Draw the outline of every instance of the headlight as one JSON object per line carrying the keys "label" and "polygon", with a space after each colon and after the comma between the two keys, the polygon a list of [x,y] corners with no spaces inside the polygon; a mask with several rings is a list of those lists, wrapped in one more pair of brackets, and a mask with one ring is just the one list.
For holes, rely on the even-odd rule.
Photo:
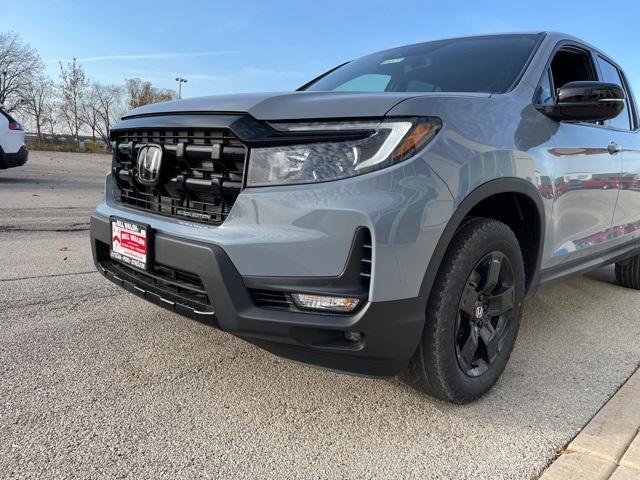
{"label": "headlight", "polygon": [[337,132],[344,133],[355,131],[363,133],[359,139],[342,141],[338,140],[292,145],[257,148],[251,150],[247,179],[247,187],[275,185],[313,183],[341,179],[365,173],[388,166],[409,158],[430,141],[440,128],[442,122],[433,118],[414,118],[389,120],[377,122],[290,123],[272,124],[277,129],[297,134],[326,132],[328,137]]}

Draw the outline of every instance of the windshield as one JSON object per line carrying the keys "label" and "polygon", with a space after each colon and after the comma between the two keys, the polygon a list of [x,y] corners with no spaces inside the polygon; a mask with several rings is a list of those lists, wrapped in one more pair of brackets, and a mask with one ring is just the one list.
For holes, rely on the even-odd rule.
{"label": "windshield", "polygon": [[517,34],[481,37],[471,37],[416,44],[375,53],[350,62],[325,75],[306,87],[305,91],[397,92],[471,92],[504,93],[514,84],[538,42],[539,34],[523,35]]}

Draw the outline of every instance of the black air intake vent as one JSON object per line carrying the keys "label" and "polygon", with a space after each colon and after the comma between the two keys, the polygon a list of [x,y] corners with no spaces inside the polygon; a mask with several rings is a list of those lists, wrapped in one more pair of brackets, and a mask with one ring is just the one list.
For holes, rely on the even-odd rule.
{"label": "black air intake vent", "polygon": [[124,279],[149,291],[162,295],[167,294],[172,298],[177,298],[182,303],[203,311],[211,309],[211,303],[201,279],[197,275],[156,264],[151,272],[143,272],[116,261],[110,259],[99,262],[104,269],[116,274],[119,278]]}
{"label": "black air intake vent", "polygon": [[369,289],[372,270],[373,265],[372,264],[373,255],[371,234],[368,229],[363,229],[362,239],[361,264],[361,270],[360,275],[362,278],[364,288],[367,290]]}
{"label": "black air intake vent", "polygon": [[289,293],[279,291],[265,290],[260,290],[252,289],[251,292],[257,306],[262,307],[274,308],[290,310],[295,309],[295,305]]}

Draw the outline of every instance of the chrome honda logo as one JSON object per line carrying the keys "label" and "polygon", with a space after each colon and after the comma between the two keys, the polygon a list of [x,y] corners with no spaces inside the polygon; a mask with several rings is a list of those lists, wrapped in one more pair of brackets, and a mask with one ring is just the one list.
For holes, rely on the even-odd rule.
{"label": "chrome honda logo", "polygon": [[154,185],[158,183],[160,172],[163,152],[161,146],[152,144],[142,146],[138,152],[137,159],[137,178],[141,184]]}

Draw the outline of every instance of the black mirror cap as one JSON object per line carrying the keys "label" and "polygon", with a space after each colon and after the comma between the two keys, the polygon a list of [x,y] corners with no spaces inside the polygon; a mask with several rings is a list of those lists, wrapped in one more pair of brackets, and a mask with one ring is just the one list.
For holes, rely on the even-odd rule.
{"label": "black mirror cap", "polygon": [[551,118],[558,121],[566,120],[571,121],[602,121],[617,117],[624,109],[625,95],[624,90],[616,84],[592,81],[578,81],[567,83],[558,89],[556,105],[536,105],[540,111]]}

